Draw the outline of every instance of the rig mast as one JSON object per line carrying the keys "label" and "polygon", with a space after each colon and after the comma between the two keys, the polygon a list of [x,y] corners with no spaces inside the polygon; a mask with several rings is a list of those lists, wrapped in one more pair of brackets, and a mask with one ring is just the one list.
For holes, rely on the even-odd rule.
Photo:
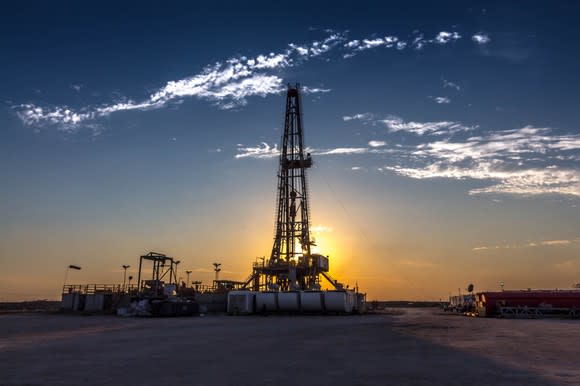
{"label": "rig mast", "polygon": [[305,155],[301,102],[298,84],[288,86],[286,101],[286,108],[284,130],[280,152],[278,176],[276,218],[274,242],[270,258],[264,261],[254,264],[253,273],[248,282],[254,290],[279,290],[283,291],[300,290],[313,290],[320,289],[319,274],[322,274],[331,280],[328,276],[328,257],[311,253],[311,248],[314,244],[310,236],[309,225],[309,217],[308,190],[306,174],[306,170],[312,166],[312,159],[309,153]]}

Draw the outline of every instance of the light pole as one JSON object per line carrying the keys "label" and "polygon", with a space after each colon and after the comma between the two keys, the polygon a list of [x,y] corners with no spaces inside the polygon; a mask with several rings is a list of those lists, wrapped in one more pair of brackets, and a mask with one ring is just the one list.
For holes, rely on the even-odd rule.
{"label": "light pole", "polygon": [[192,271],[190,270],[186,270],[187,278],[187,282],[186,280],[187,286],[189,286],[190,273],[191,275]]}
{"label": "light pole", "polygon": [[179,285],[177,277],[177,270],[179,263],[180,265],[180,260],[178,260],[174,262],[175,266],[174,274],[175,284],[178,286]]}
{"label": "light pole", "polygon": [[122,265],[122,267],[124,270],[123,287],[123,291],[125,291],[126,277],[126,273],[128,268],[130,268],[130,265]]}
{"label": "light pole", "polygon": [[221,263],[213,263],[214,267],[215,275],[215,281],[217,282],[219,278],[219,273],[221,270]]}
{"label": "light pole", "polygon": [[81,270],[81,267],[77,265],[71,265],[73,264],[69,265],[68,266],[65,272],[65,276],[63,286],[63,291],[62,291],[64,294],[64,288],[65,288],[68,275],[68,273],[70,269],[77,270]]}

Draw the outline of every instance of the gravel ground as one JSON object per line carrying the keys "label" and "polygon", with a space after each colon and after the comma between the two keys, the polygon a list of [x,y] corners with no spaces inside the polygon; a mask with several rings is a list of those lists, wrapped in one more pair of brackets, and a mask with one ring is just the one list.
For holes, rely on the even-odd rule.
{"label": "gravel ground", "polygon": [[0,315],[0,384],[143,385],[185,384],[206,385],[373,385],[548,385],[579,384],[578,366],[572,364],[578,353],[580,322],[544,321],[516,321],[465,318],[439,314],[435,311],[409,309],[398,315],[330,316],[252,316],[238,317],[216,316],[159,319],[47,314]]}

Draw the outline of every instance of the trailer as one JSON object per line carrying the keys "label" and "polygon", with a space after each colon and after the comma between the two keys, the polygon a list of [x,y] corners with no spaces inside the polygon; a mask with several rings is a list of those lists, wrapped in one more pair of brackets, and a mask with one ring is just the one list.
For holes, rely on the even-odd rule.
{"label": "trailer", "polygon": [[509,318],[539,318],[551,316],[576,318],[580,316],[580,290],[576,289],[570,290],[513,290],[494,292],[483,292],[475,294],[476,302],[476,315],[484,317],[495,316]]}

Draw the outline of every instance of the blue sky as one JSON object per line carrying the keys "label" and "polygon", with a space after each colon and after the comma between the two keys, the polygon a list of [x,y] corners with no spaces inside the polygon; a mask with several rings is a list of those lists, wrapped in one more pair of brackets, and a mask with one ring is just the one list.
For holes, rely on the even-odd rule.
{"label": "blue sky", "polygon": [[[0,133],[0,259],[4,298],[43,296],[58,287],[62,268],[74,261],[84,265],[81,280],[116,281],[121,265],[154,248],[180,257],[206,281],[212,276],[207,269],[213,259],[223,260],[225,273],[237,279],[247,276],[252,258],[269,253],[272,237],[277,146],[280,141],[286,83],[302,84],[306,143],[317,165],[310,175],[313,221],[322,250],[330,252],[337,276],[367,284],[371,295],[386,298],[436,298],[469,280],[491,289],[501,280],[525,287],[562,287],[578,279],[580,239],[580,134],[577,120],[580,53],[575,48],[580,38],[580,5],[574,2],[543,3],[494,2],[465,4],[461,2],[338,2],[295,3],[289,10],[270,2],[215,2],[211,4],[138,2],[113,3],[37,2],[6,6],[0,17],[1,86]],[[27,291],[17,288],[24,272],[38,279],[38,289]],[[501,265],[502,278],[490,267]]]}

